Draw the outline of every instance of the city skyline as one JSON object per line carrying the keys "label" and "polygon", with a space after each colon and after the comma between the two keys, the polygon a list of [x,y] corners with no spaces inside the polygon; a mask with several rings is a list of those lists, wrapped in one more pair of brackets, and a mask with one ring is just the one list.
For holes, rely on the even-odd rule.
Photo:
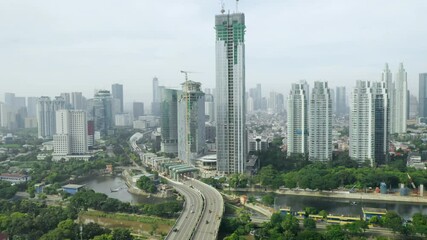
{"label": "city skyline", "polygon": [[[151,79],[156,75],[164,86],[178,86],[181,78],[179,71],[183,69],[200,72],[192,77],[210,89],[215,86],[214,53],[214,42],[210,37],[213,33],[211,15],[219,13],[220,7],[216,1],[203,3],[191,1],[181,3],[167,2],[173,11],[163,8],[164,3],[150,1],[142,3],[132,2],[118,5],[111,1],[102,1],[104,8],[98,9],[100,2],[85,3],[85,7],[100,14],[95,20],[92,13],[82,12],[78,1],[71,4],[38,2],[36,9],[29,0],[18,3],[0,2],[0,15],[4,20],[0,27],[1,48],[4,54],[0,58],[0,76],[3,92],[14,92],[20,96],[55,96],[63,92],[83,92],[83,96],[92,96],[95,89],[108,89],[110,85],[117,82],[124,85],[125,103],[143,100],[149,107],[151,96]],[[426,72],[423,57],[427,48],[427,43],[417,40],[425,38],[426,32],[420,31],[415,24],[427,20],[422,10],[427,3],[420,1],[389,1],[346,3],[330,0],[322,3],[312,2],[303,3],[295,1],[259,3],[241,2],[239,8],[249,16],[246,23],[252,27],[248,32],[247,67],[247,87],[254,87],[259,81],[263,83],[264,96],[273,89],[280,93],[289,93],[291,83],[305,78],[311,84],[317,80],[328,81],[332,88],[346,82],[347,89],[353,88],[355,80],[378,81],[381,77],[380,70],[385,61],[391,63],[390,67],[394,73],[402,61],[408,70],[408,88],[417,96],[418,74]],[[174,22],[174,29],[166,21],[153,23],[146,20],[160,14]],[[263,27],[270,22],[279,22],[284,30],[278,31]],[[186,37],[194,29],[200,29],[200,34],[193,38]],[[234,1],[226,1],[225,8],[234,11]],[[357,14],[364,11],[364,18],[360,19]],[[265,50],[266,45],[276,51]],[[297,19],[298,24],[289,24]],[[369,11],[365,9],[366,4],[370,6]],[[266,39],[268,35],[276,37]],[[365,58],[369,52],[369,61]]]}

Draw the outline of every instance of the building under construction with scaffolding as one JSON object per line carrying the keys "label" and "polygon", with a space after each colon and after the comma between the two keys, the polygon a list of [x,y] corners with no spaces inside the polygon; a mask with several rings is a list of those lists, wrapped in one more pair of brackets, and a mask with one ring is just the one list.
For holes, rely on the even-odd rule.
{"label": "building under construction with scaffolding", "polygon": [[205,153],[206,149],[205,136],[205,95],[201,90],[201,83],[192,81],[187,79],[182,85],[182,91],[178,100],[178,155],[179,159],[189,164],[194,165],[196,159]]}

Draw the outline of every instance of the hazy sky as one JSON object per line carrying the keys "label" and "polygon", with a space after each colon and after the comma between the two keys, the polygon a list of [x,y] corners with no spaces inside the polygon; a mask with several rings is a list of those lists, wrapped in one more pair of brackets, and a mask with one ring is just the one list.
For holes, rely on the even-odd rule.
{"label": "hazy sky", "polygon": [[[94,89],[110,89],[112,83],[124,84],[125,101],[143,100],[148,106],[151,101],[152,77],[157,76],[162,86],[178,86],[185,80],[180,70],[196,71],[191,78],[202,83],[202,88],[215,86],[214,48],[215,44],[214,15],[219,14],[220,5],[218,0],[83,0],[64,1],[52,0],[0,0],[0,94],[13,91],[19,96],[55,96],[62,92],[81,91],[88,98],[93,96]],[[246,14],[246,89],[254,87],[256,83],[262,83],[263,95],[273,89],[287,95],[291,83],[304,79],[311,82],[318,80],[329,81],[329,86],[346,85],[348,94],[357,79],[368,80],[379,80],[385,62],[389,63],[393,73],[397,71],[399,62],[404,62],[408,75],[409,88],[417,95],[418,73],[427,71],[427,1],[422,0],[264,0],[241,0],[238,9]],[[225,1],[226,8],[235,11],[235,1]]]}

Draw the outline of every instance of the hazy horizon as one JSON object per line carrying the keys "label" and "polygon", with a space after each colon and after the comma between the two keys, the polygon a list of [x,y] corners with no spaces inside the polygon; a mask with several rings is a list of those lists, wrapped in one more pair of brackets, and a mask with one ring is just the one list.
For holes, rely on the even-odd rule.
{"label": "hazy horizon", "polygon": [[[0,73],[2,101],[5,92],[12,92],[19,96],[56,96],[63,92],[83,92],[84,97],[91,98],[95,89],[111,89],[111,83],[124,84],[124,102],[143,101],[149,109],[152,97],[152,78],[157,75],[160,85],[178,87],[185,80],[180,70],[199,72],[190,75],[191,79],[202,83],[202,88],[215,88],[215,44],[214,15],[220,14],[220,3],[216,0],[200,2],[195,0],[179,1],[129,1],[121,2],[105,0],[63,2],[55,1],[5,0],[0,3]],[[239,1],[239,12],[246,13],[246,91],[261,82],[264,96],[272,90],[287,95],[292,83],[305,79],[311,84],[315,81],[328,81],[330,87],[346,86],[348,95],[358,79],[375,81],[381,79],[381,72],[387,61],[393,74],[397,72],[399,63],[403,62],[408,75],[408,86],[412,94],[418,96],[418,73],[427,72],[427,32],[422,26],[421,22],[427,22],[426,1],[419,0],[409,1],[390,0],[368,1],[311,0],[305,1],[290,0],[286,1]],[[225,1],[225,8],[235,11],[235,1]]]}

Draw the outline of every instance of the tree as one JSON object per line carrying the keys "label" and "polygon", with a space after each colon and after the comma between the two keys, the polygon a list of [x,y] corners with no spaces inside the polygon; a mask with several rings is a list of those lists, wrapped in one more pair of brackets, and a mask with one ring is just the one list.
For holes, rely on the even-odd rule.
{"label": "tree", "polygon": [[249,197],[248,195],[248,201],[247,199],[248,203],[255,203],[256,202],[256,198],[254,196],[250,195]]}
{"label": "tree", "polygon": [[133,235],[132,237],[131,233],[129,229],[119,228],[118,229],[114,229],[112,236],[112,239],[115,240],[133,240]]}
{"label": "tree", "polygon": [[78,239],[79,232],[78,225],[74,223],[72,219],[68,219],[63,221],[62,221],[58,224],[57,228],[51,231],[44,235],[39,239],[43,240],[47,240],[66,239]]}
{"label": "tree", "polygon": [[228,180],[229,185],[234,188],[243,188],[247,187],[248,181],[248,177],[242,174],[234,174],[230,176]]}
{"label": "tree", "polygon": [[388,211],[382,218],[384,227],[389,228],[394,232],[398,232],[401,230],[403,222],[402,218],[395,212],[391,211]]}
{"label": "tree", "polygon": [[311,218],[305,218],[303,221],[303,223],[304,229],[308,230],[312,230],[316,229],[316,224],[315,220],[314,220]]}
{"label": "tree", "polygon": [[9,199],[13,197],[16,193],[18,190],[19,189],[15,186],[12,186],[11,183],[4,181],[0,180],[0,199]]}
{"label": "tree", "polygon": [[274,188],[276,189],[282,185],[282,181],[279,173],[272,165],[268,165],[268,166],[262,168],[256,176],[256,177],[258,181],[262,186]]}
{"label": "tree", "polygon": [[369,223],[373,225],[382,225],[382,221],[381,218],[378,217],[378,216],[374,216],[369,219]]}
{"label": "tree", "polygon": [[361,225],[356,222],[352,222],[354,223],[349,223],[343,226],[343,228],[347,230],[351,235],[357,235],[361,234],[363,230],[362,231]]}
{"label": "tree", "polygon": [[273,205],[274,203],[275,194],[270,192],[271,193],[268,193],[263,196],[262,197],[261,199],[262,203],[266,204],[267,205]]}
{"label": "tree", "polygon": [[95,240],[113,240],[113,239],[112,235],[108,234],[104,234],[102,235],[96,236],[92,239]]}
{"label": "tree", "polygon": [[304,208],[306,215],[317,214],[318,212],[316,208],[312,207],[306,207]]}
{"label": "tree", "polygon": [[427,216],[420,213],[415,213],[413,217],[412,223],[416,232],[422,235],[427,236]]}
{"label": "tree", "polygon": [[322,216],[324,218],[322,219],[326,219],[328,215],[328,212],[324,210],[321,210],[318,214]]}
{"label": "tree", "polygon": [[298,240],[323,240],[324,238],[322,234],[312,230],[305,230],[301,232],[300,232],[297,237]]}
{"label": "tree", "polygon": [[85,225],[84,225],[82,229],[82,234],[83,239],[92,239],[96,236],[102,235],[105,234],[109,234],[111,231],[107,229],[101,227],[99,224],[95,223],[89,223]]}
{"label": "tree", "polygon": [[344,230],[341,225],[327,225],[325,235],[325,239],[332,240],[346,240],[350,239],[348,235]]}
{"label": "tree", "polygon": [[[235,232],[229,236],[225,237],[224,240],[239,240],[242,238]],[[243,236],[242,239],[244,239]]]}
{"label": "tree", "polygon": [[291,233],[295,236],[296,236],[300,229],[299,224],[299,220],[295,217],[289,214],[285,216],[284,219],[281,224],[282,227],[285,232],[287,231]]}
{"label": "tree", "polygon": [[141,176],[139,180],[137,182],[137,187],[149,193],[153,193],[157,191],[157,189],[155,185],[152,180],[148,177],[144,176]]}

